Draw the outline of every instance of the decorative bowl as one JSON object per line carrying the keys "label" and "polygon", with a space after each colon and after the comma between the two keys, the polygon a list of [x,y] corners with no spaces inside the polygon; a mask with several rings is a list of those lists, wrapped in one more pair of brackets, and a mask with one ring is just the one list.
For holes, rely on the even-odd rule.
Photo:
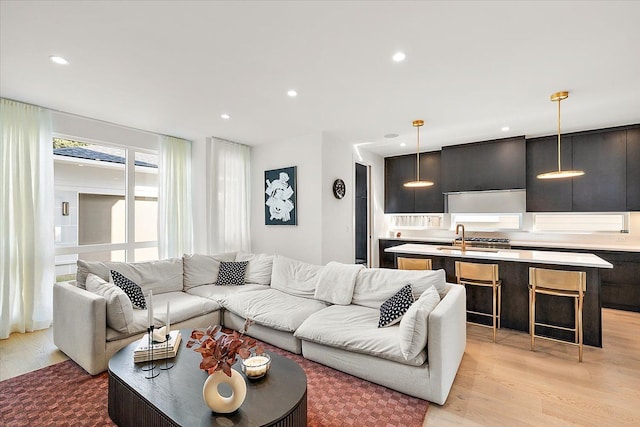
{"label": "decorative bowl", "polygon": [[246,359],[241,360],[242,370],[246,377],[250,379],[258,379],[264,377],[270,369],[271,361],[270,356],[266,353],[259,354],[255,354],[251,356]]}

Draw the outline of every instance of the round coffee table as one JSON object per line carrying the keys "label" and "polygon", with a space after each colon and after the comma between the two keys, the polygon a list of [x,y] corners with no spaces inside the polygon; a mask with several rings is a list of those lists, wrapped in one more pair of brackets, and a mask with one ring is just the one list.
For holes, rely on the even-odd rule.
{"label": "round coffee table", "polygon": [[[214,414],[203,400],[202,389],[208,374],[199,369],[201,355],[185,347],[192,330],[181,330],[182,340],[177,356],[173,359],[174,367],[168,370],[161,370],[156,378],[146,379],[146,372],[142,370],[146,363],[133,363],[133,355],[137,341],[120,350],[109,360],[109,382],[108,403],[109,415],[114,422],[121,426],[307,426],[307,384],[305,372],[296,362],[269,351],[272,361],[269,373],[260,380],[245,380],[247,384],[247,394],[244,402],[238,410],[230,414]],[[156,360],[156,370],[165,365],[163,360]],[[239,362],[234,367],[241,372]]]}

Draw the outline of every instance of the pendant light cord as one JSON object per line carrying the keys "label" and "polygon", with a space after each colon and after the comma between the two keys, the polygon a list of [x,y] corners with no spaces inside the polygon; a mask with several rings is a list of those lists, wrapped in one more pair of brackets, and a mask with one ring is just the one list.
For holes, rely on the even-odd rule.
{"label": "pendant light cord", "polygon": [[561,114],[560,109],[561,100],[559,97],[558,102],[558,138],[557,142],[558,160],[558,171],[561,171],[561,147],[560,142],[561,136],[561,126],[560,122],[561,118]]}
{"label": "pendant light cord", "polygon": [[417,126],[417,158],[416,162],[417,178],[418,183],[420,180],[420,174],[419,155],[420,157],[419,148],[419,132],[420,126]]}

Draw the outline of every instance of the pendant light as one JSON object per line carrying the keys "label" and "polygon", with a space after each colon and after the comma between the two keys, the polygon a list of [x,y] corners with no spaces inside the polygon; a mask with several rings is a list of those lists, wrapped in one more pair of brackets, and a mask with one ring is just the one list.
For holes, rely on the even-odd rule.
{"label": "pendant light", "polygon": [[415,188],[434,186],[434,182],[426,180],[420,180],[420,165],[419,161],[420,157],[420,142],[419,131],[420,127],[424,125],[424,120],[414,120],[413,125],[417,130],[417,148],[416,157],[417,155],[416,164],[416,180],[414,181],[405,182],[403,185],[404,187]]}
{"label": "pendant light", "polygon": [[550,100],[558,103],[558,129],[557,148],[558,166],[558,170],[537,175],[537,179],[553,179],[570,178],[584,175],[584,171],[580,170],[561,170],[561,146],[560,109],[560,105],[561,101],[568,98],[569,94],[566,90],[562,92],[558,92],[551,95]]}

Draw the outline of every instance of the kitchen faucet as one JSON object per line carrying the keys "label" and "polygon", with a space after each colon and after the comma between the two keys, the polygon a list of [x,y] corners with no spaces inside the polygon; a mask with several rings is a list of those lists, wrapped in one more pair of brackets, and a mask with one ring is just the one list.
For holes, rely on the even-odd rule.
{"label": "kitchen faucet", "polygon": [[462,241],[461,250],[463,253],[466,249],[465,234],[465,228],[463,224],[460,223],[456,225],[456,235],[459,234],[460,227],[462,230]]}

